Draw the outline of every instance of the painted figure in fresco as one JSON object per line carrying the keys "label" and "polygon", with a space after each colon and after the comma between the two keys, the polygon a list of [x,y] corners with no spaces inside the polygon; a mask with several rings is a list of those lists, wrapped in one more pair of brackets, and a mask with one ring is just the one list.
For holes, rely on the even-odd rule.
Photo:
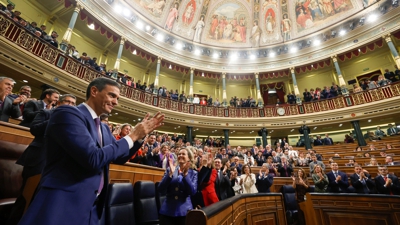
{"label": "painted figure in fresco", "polygon": [[142,1],[140,1],[140,5],[141,5],[146,9],[152,13],[157,16],[161,15],[165,6],[165,0],[154,0],[154,1],[147,5],[146,6],[146,2]]}
{"label": "painted figure in fresco", "polygon": [[269,12],[266,18],[266,30],[267,34],[271,34],[274,32],[275,24],[276,26],[275,19],[274,17],[273,17],[271,12]]}
{"label": "painted figure in fresco", "polygon": [[363,3],[364,7],[367,7],[372,4],[376,2],[376,0],[363,0]]}
{"label": "painted figure in fresco", "polygon": [[199,21],[197,23],[195,27],[194,26],[195,32],[193,41],[196,42],[200,42],[200,38],[201,38],[202,31],[205,25],[204,20],[204,16],[201,16]]}
{"label": "painted figure in fresco", "polygon": [[324,14],[328,16],[331,15],[335,14],[335,12],[331,3],[331,0],[322,0]]}
{"label": "painted figure in fresco", "polygon": [[297,22],[302,28],[307,29],[313,26],[313,23],[312,18],[310,14],[305,14],[303,9],[300,9],[300,13],[297,18]]}
{"label": "painted figure in fresco", "polygon": [[287,41],[291,39],[290,33],[292,28],[292,25],[290,19],[288,19],[288,15],[286,14],[284,14],[283,17],[283,19],[281,23],[281,30],[283,37],[284,41]]}
{"label": "painted figure in fresco", "polygon": [[261,30],[258,25],[258,22],[256,21],[254,21],[252,30],[250,40],[253,48],[254,47],[259,47],[259,42],[261,34]]}
{"label": "painted figure in fresco", "polygon": [[242,41],[243,42],[245,43],[246,41],[246,28],[245,17],[242,17],[239,22],[240,28],[240,33]]}
{"label": "painted figure in fresco", "polygon": [[167,30],[171,31],[175,21],[178,19],[178,3],[176,3],[175,2],[174,7],[171,8],[166,21],[165,28]]}
{"label": "painted figure in fresco", "polygon": [[185,25],[189,25],[194,14],[195,10],[194,6],[193,8],[193,3],[191,2],[187,7],[185,12],[183,16],[183,22]]}
{"label": "painted figure in fresco", "polygon": [[345,1],[346,0],[333,0],[334,5],[334,9],[336,13],[337,13],[345,9],[347,5]]}
{"label": "painted figure in fresco", "polygon": [[212,16],[211,27],[209,33],[210,37],[214,37],[216,29],[217,29],[218,25],[218,15],[214,15]]}
{"label": "painted figure in fresco", "polygon": [[277,1],[275,0],[267,0],[263,3],[262,7],[264,11],[267,7],[268,6],[273,6],[277,7]]}
{"label": "painted figure in fresco", "polygon": [[314,20],[318,18],[319,19],[323,19],[324,17],[324,16],[321,10],[320,5],[318,2],[318,0],[312,0],[309,5],[309,10],[311,10],[311,14],[313,19]]}
{"label": "painted figure in fresco", "polygon": [[233,29],[232,21],[230,20],[227,25],[226,25],[224,30],[223,37],[225,39],[231,39],[232,35]]}

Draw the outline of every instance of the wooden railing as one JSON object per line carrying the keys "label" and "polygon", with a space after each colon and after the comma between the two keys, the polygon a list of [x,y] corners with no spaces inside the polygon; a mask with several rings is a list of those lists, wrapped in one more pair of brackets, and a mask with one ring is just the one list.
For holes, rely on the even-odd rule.
{"label": "wooden railing", "polygon": [[[10,44],[14,43],[50,65],[84,81],[89,82],[95,78],[104,76],[97,71],[68,56],[43,40],[37,37],[20,25],[9,18],[4,14],[0,12],[0,35],[8,40]],[[123,86],[120,95],[129,99],[153,106],[173,111],[189,114],[214,117],[247,118],[270,117],[278,117],[277,106],[266,106],[262,108],[227,108],[221,107],[203,106],[195,104],[184,103],[161,97],[132,88],[133,87]],[[279,106],[285,108],[285,116],[289,116],[314,113],[340,109],[369,103],[400,96],[400,82],[390,85],[371,90],[353,94],[349,96],[341,96],[334,98],[313,102],[304,103],[300,105],[290,105],[286,104]]]}
{"label": "wooden railing", "polygon": [[195,225],[202,225],[243,224],[250,225],[267,224],[286,225],[286,220],[282,194],[272,193],[270,194],[246,194],[238,195],[228,199],[213,204],[200,210],[193,210],[188,212],[186,220],[186,224]]}
{"label": "wooden railing", "polygon": [[310,193],[306,193],[306,202],[300,203],[300,207],[305,214],[306,224],[317,225],[339,225],[337,224],[356,225],[366,224],[370,225],[395,224],[400,224],[400,196],[380,195],[343,194],[332,194]]}

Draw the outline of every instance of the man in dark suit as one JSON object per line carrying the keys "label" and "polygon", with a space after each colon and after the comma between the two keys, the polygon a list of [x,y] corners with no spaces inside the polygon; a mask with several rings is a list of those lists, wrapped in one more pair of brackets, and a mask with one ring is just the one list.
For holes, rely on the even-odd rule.
{"label": "man in dark suit", "polygon": [[323,145],[323,140],[322,140],[320,135],[318,135],[316,139],[314,141],[314,146],[318,146]]}
{"label": "man in dark suit", "polygon": [[375,184],[371,177],[367,172],[363,171],[362,167],[358,165],[356,166],[355,167],[355,173],[350,176],[351,183],[356,193],[367,194],[374,194],[375,192]]}
{"label": "man in dark suit", "polygon": [[268,164],[264,163],[261,168],[259,173],[256,178],[256,185],[259,193],[269,193],[270,191],[270,187],[272,186],[273,182],[273,176],[269,174],[267,169],[267,165]]}
{"label": "man in dark suit", "polygon": [[281,164],[278,164],[278,169],[277,169],[280,174],[280,177],[291,177],[293,170],[292,165],[288,163],[286,156],[282,156],[281,159]]}
{"label": "man in dark suit", "polygon": [[217,171],[217,177],[215,181],[215,188],[217,196],[220,201],[228,198],[229,197],[228,194],[229,190],[227,189],[231,188],[231,183],[226,171],[223,166],[221,162],[221,159],[217,158],[214,160],[215,168]]}
{"label": "man in dark suit", "polygon": [[[15,82],[13,79],[6,77],[0,77],[0,121],[7,122],[8,122],[10,117],[14,118],[18,118],[21,114],[18,102],[22,102],[26,100],[26,96],[21,96],[15,99],[8,97],[11,93],[14,86]],[[18,101],[14,104],[13,101]]]}
{"label": "man in dark suit", "polygon": [[275,151],[272,151],[271,155],[272,157],[273,163],[279,164],[281,161],[280,157],[277,155]]}
{"label": "man in dark suit", "polygon": [[329,183],[328,186],[328,192],[335,193],[346,193],[349,186],[347,174],[338,170],[338,164],[334,162],[331,164],[332,171],[326,174],[328,178]]}
{"label": "man in dark suit", "polygon": [[333,145],[334,144],[332,138],[330,138],[328,134],[325,134],[325,138],[323,140],[323,144],[326,145]]}
{"label": "man in dark suit", "polygon": [[400,184],[398,179],[395,175],[389,174],[388,169],[386,166],[379,166],[378,169],[380,175],[376,176],[374,180],[375,180],[375,184],[379,194],[394,195],[400,195]]}
{"label": "man in dark suit", "polygon": [[235,167],[237,171],[238,176],[242,175],[241,174],[243,165],[239,162],[239,158],[240,157],[237,156],[233,157],[233,161],[230,166],[231,167]]}
{"label": "man in dark suit", "polygon": [[56,90],[54,89],[47,89],[42,93],[42,97],[40,101],[32,100],[27,102],[24,108],[23,115],[23,119],[24,119],[20,124],[21,126],[30,127],[31,123],[37,114],[43,109],[50,109],[54,107],[54,106],[57,102],[59,98],[60,93]]}
{"label": "man in dark suit", "polygon": [[400,134],[400,133],[397,127],[392,125],[393,124],[388,124],[387,135],[393,136],[394,135]]}
{"label": "man in dark suit", "polygon": [[148,148],[148,150],[146,154],[146,165],[158,167],[159,166],[158,164],[160,161],[160,157],[159,155],[161,143],[157,143],[156,140],[156,136],[153,134],[149,136],[148,141],[146,144]]}
{"label": "man in dark suit", "polygon": [[[8,225],[17,224],[19,220],[22,216],[25,209],[30,203],[33,198],[34,192],[38,186],[42,171],[45,165],[45,149],[43,148],[44,142],[44,136],[47,125],[53,110],[43,109],[37,114],[31,125],[30,132],[35,137],[28,147],[23,153],[16,163],[23,166],[22,177],[23,180],[20,194],[15,203],[10,218],[7,223]],[[76,101],[76,97],[69,94],[65,94],[60,99],[57,106],[64,105],[68,105],[75,106]]]}
{"label": "man in dark suit", "polygon": [[97,225],[102,213],[106,197],[109,177],[108,172],[109,162],[123,164],[141,147],[143,138],[148,134],[161,125],[165,115],[158,113],[151,118],[147,113],[144,119],[133,128],[130,134],[117,141],[111,133],[108,127],[100,122],[99,116],[103,113],[111,113],[112,109],[117,105],[120,94],[120,85],[114,81],[106,78],[96,78],[89,85],[86,92],[86,101],[77,107],[61,106],[54,110],[48,123],[45,135],[46,163],[37,193],[32,203],[20,221],[19,225],[32,224],[50,225],[55,224],[82,224]]}

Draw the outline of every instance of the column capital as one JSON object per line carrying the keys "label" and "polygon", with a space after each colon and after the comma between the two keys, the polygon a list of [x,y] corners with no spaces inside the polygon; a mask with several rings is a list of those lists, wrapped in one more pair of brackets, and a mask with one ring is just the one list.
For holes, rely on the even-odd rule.
{"label": "column capital", "polygon": [[123,45],[126,41],[127,39],[125,37],[121,36],[120,45]]}
{"label": "column capital", "polygon": [[84,9],[83,5],[79,3],[76,3],[76,5],[74,9],[74,11],[78,13],[82,10]]}
{"label": "column capital", "polygon": [[259,77],[259,72],[255,72],[254,74],[256,79],[260,78]]}
{"label": "column capital", "polygon": [[195,72],[193,71],[196,69],[191,67],[190,70],[191,73]]}
{"label": "column capital", "polygon": [[337,62],[337,55],[332,55],[334,56],[331,56],[332,61],[335,63]]}
{"label": "column capital", "polygon": [[388,42],[392,42],[391,35],[392,34],[389,33],[382,35],[382,37],[388,44]]}
{"label": "column capital", "polygon": [[222,78],[225,79],[226,77],[226,72],[223,72],[222,74]]}
{"label": "column capital", "polygon": [[160,62],[161,64],[162,57],[158,57],[157,60],[158,65]]}
{"label": "column capital", "polygon": [[293,67],[288,68],[290,69],[291,74],[294,74],[295,72],[295,68]]}

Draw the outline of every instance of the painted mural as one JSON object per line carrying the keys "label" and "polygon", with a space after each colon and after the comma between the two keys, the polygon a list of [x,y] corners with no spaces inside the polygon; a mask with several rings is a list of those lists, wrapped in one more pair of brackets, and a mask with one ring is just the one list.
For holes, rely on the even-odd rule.
{"label": "painted mural", "polygon": [[144,15],[166,30],[194,42],[227,47],[231,46],[240,47],[257,47],[280,43],[311,34],[344,19],[377,2],[377,0],[126,0],[131,6],[139,10]]}
{"label": "painted mural", "polygon": [[215,9],[209,16],[208,20],[205,21],[206,25],[206,32],[203,36],[207,41],[219,44],[243,44],[248,43],[248,34],[247,30],[250,25],[251,27],[251,21],[249,17],[249,12],[245,9],[243,5],[233,2],[229,3],[224,3]]}
{"label": "painted mural", "polygon": [[298,34],[304,33],[308,33],[308,31],[313,30],[324,27],[336,20],[349,16],[349,13],[353,13],[357,8],[357,2],[354,0],[295,0],[295,4],[292,10],[292,19],[294,16],[295,26]]}

